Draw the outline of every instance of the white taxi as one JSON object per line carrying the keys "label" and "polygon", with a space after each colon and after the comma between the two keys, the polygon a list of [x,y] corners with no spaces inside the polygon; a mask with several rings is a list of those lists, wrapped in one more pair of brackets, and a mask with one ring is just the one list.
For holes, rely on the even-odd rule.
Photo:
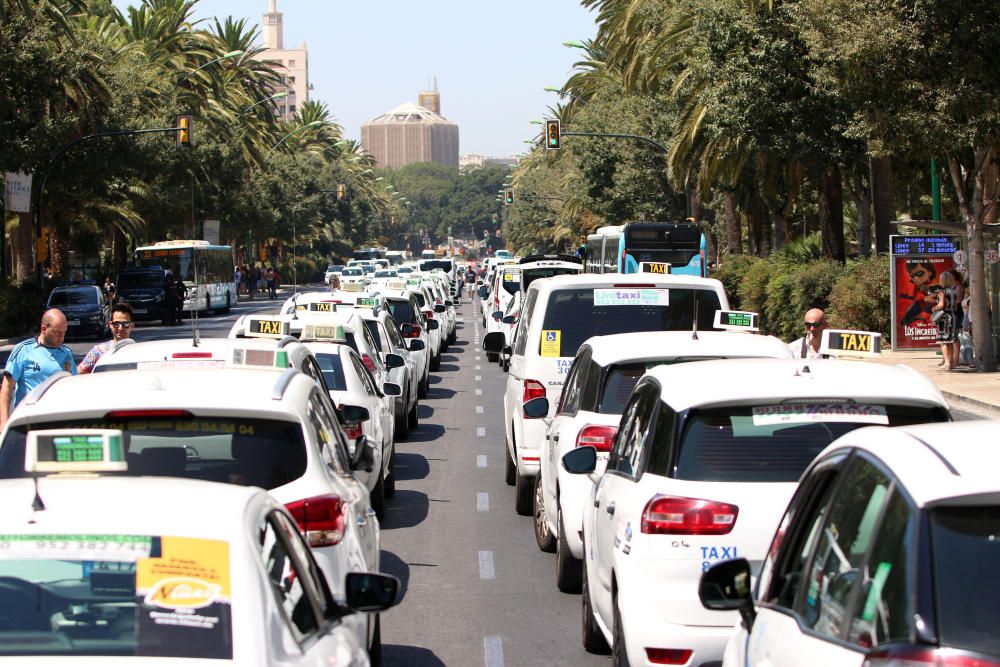
{"label": "white taxi", "polygon": [[[0,478],[23,477],[26,440],[31,431],[59,428],[115,428],[124,432],[127,470],[129,476],[185,478],[264,488],[289,508],[306,536],[338,599],[346,594],[338,582],[346,572],[379,570],[379,527],[367,488],[352,474],[376,469],[378,452],[367,438],[348,444],[328,393],[312,378],[295,369],[163,367],[164,362],[153,362],[150,369],[76,376],[57,374],[28,394],[6,426],[0,446]],[[354,615],[345,621],[363,643],[377,639],[377,619]]]}
{"label": "white taxi", "polygon": [[429,321],[424,318],[418,301],[415,294],[407,289],[404,281],[390,281],[380,293],[386,300],[388,309],[397,323],[410,351],[415,357],[418,370],[418,398],[426,398],[428,390],[431,357],[430,344],[430,326],[439,327],[438,323]]}
{"label": "white taxi", "polygon": [[[124,448],[128,437],[118,430],[59,429],[30,431],[20,460],[22,479],[0,480],[0,502],[5,508],[0,524],[0,628],[4,639],[0,653],[24,663],[82,665],[208,664],[269,665],[370,664],[366,648],[345,621],[361,612],[382,611],[395,604],[399,581],[383,575],[343,571],[332,576],[318,566],[287,508],[260,489],[192,480],[107,477],[128,468]],[[342,601],[330,594],[332,590],[344,591]]]}
{"label": "white taxi", "polygon": [[582,345],[575,358],[542,445],[533,509],[536,542],[541,550],[556,552],[556,584],[562,592],[579,592],[581,579],[583,505],[592,485],[588,478],[568,473],[560,464],[563,455],[579,446],[592,446],[598,451],[599,471],[603,469],[621,418],[624,406],[637,382],[650,367],[711,359],[762,358],[790,359],[792,355],[786,344],[775,337],[736,332],[755,330],[756,313],[719,312],[716,319],[744,316],[744,326],[722,325],[732,331],[631,333],[591,338]]}
{"label": "white taxi", "polygon": [[[361,300],[357,301],[357,309],[389,371],[389,380],[403,388],[402,395],[396,398],[394,409],[396,422],[395,427],[396,438],[406,439],[410,430],[418,425],[418,411],[419,379],[423,370],[421,358],[410,349],[415,345],[421,348],[421,343],[407,342],[389,310],[370,307]],[[402,366],[397,366],[394,359],[390,364],[390,354],[400,357],[404,362]]]}
{"label": "white taxi", "polygon": [[596,449],[581,446],[565,455],[562,464],[573,474],[593,474],[594,485],[584,506],[583,645],[590,651],[606,650],[609,643],[617,657],[635,665],[696,664],[720,660],[736,619],[735,614],[704,610],[698,598],[698,577],[716,562],[743,556],[757,573],[778,522],[802,474],[813,458],[837,437],[860,426],[875,424],[897,425],[950,420],[949,408],[939,390],[925,377],[909,368],[854,361],[818,360],[741,359],[698,362],[653,368],[639,381],[628,400],[603,475],[596,474]]}
{"label": "white taxi", "polygon": [[484,351],[511,355],[504,399],[506,450],[505,479],[515,486],[515,510],[526,517],[532,513],[535,478],[539,471],[540,452],[547,428],[542,420],[526,418],[521,407],[531,399],[548,397],[551,417],[565,379],[580,345],[593,336],[634,332],[676,330],[712,330],[716,311],[729,309],[720,281],[690,276],[639,274],[581,274],[556,276],[533,282],[524,298],[512,346],[506,346],[504,334],[497,332],[486,334],[483,344]]}

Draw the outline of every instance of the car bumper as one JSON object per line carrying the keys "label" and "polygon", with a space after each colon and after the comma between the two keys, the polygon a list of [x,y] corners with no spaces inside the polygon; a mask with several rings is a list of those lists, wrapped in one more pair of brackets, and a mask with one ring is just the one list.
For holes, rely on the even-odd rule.
{"label": "car bumper", "polygon": [[533,477],[538,475],[540,466],[540,447],[546,432],[546,425],[542,419],[521,419],[515,420],[515,424],[520,423],[520,433],[516,436],[517,460],[518,473],[523,477]]}
{"label": "car bumper", "polygon": [[563,470],[561,466],[558,474],[559,494],[559,504],[561,511],[566,540],[570,552],[574,558],[582,559],[584,554],[581,533],[583,529],[583,514],[584,504],[589,498],[593,484],[587,475],[572,475]]}

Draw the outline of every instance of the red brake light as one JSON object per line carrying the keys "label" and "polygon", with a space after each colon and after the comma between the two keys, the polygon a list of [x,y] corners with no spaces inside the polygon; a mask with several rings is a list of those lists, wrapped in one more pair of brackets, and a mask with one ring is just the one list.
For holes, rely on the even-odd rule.
{"label": "red brake light", "polygon": [[929,647],[908,645],[877,649],[869,654],[866,664],[874,667],[1000,667],[1000,662],[987,658],[983,658],[971,653],[955,649]]}
{"label": "red brake light", "polygon": [[411,331],[409,335],[404,334],[403,338],[418,338],[422,332],[422,328],[419,325],[411,324]]}
{"label": "red brake light", "polygon": [[424,313],[426,319],[434,319],[434,315],[433,311],[428,311]]}
{"label": "red brake light", "polygon": [[365,366],[369,371],[370,373],[375,374],[376,370],[373,360],[371,358],[368,354],[363,354],[362,359]]}
{"label": "red brake light", "polygon": [[654,284],[615,284],[611,287],[618,288],[653,288],[657,286]]}
{"label": "red brake light", "polygon": [[547,396],[546,395],[546,391],[544,386],[540,381],[529,379],[524,380],[522,402],[525,403],[533,399]]}
{"label": "red brake light", "polygon": [[286,507],[296,521],[300,530],[311,547],[320,547],[337,545],[343,538],[346,521],[346,509],[343,502],[337,495],[325,495],[305,499],[286,504]]}
{"label": "red brake light", "polygon": [[178,352],[171,355],[172,359],[209,359],[213,358],[213,354],[210,352]]}
{"label": "red brake light", "polygon": [[646,647],[645,649],[648,661],[656,664],[677,665],[682,665],[687,663],[691,656],[693,651],[688,649],[675,649],[653,648]]}
{"label": "red brake light", "polygon": [[657,494],[649,501],[644,509],[641,521],[641,532],[648,534],[715,535],[729,534],[735,524],[738,512],[738,506],[727,503],[683,497],[667,496]]}
{"label": "red brake light", "polygon": [[610,452],[618,427],[606,425],[585,425],[578,434],[575,447],[592,446],[599,452]]}
{"label": "red brake light", "polygon": [[186,410],[166,409],[161,410],[117,410],[106,413],[104,417],[106,419],[154,418],[171,417],[175,417],[194,418],[193,414]]}

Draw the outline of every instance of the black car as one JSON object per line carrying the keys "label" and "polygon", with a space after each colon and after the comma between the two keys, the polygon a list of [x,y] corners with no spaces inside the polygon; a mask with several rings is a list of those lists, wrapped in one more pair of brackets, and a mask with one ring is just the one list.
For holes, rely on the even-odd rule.
{"label": "black car", "polygon": [[154,319],[166,321],[164,309],[165,297],[165,283],[166,273],[164,269],[141,268],[127,269],[119,273],[116,286],[116,298],[127,303],[131,306],[134,320]]}
{"label": "black car", "polygon": [[100,338],[109,336],[110,306],[105,299],[101,289],[95,285],[67,285],[54,288],[48,298],[46,308],[57,308],[63,312],[67,319],[67,338],[82,338],[87,337]]}

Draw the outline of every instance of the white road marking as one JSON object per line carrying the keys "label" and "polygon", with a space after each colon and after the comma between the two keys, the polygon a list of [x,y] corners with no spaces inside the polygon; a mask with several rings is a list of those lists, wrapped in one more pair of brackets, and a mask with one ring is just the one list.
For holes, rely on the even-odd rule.
{"label": "white road marking", "polygon": [[482,390],[480,389],[476,389],[475,391],[475,395],[478,396],[482,396]]}
{"label": "white road marking", "polygon": [[477,494],[477,499],[476,506],[478,512],[489,512],[489,493],[481,492]]}
{"label": "white road marking", "polygon": [[482,369],[481,365],[476,365],[474,370],[480,370]]}
{"label": "white road marking", "polygon": [[478,382],[479,382],[482,380],[482,376],[478,375],[475,376],[475,381]]}
{"label": "white road marking", "polygon": [[487,464],[488,457],[485,455],[477,455],[477,468],[484,468],[488,467],[488,462]]}
{"label": "white road marking", "polygon": [[480,578],[484,580],[491,580],[495,579],[495,573],[493,553],[492,551],[479,551],[479,564]]}
{"label": "white road marking", "polygon": [[477,427],[476,431],[477,437],[485,437],[486,433],[486,431],[485,427]]}
{"label": "white road marking", "polygon": [[477,414],[484,414],[484,406],[476,406],[476,408],[475,409]]}
{"label": "white road marking", "polygon": [[485,637],[483,641],[484,649],[484,663],[485,667],[504,667],[504,662],[502,646],[502,641],[500,637],[492,636],[490,637]]}

